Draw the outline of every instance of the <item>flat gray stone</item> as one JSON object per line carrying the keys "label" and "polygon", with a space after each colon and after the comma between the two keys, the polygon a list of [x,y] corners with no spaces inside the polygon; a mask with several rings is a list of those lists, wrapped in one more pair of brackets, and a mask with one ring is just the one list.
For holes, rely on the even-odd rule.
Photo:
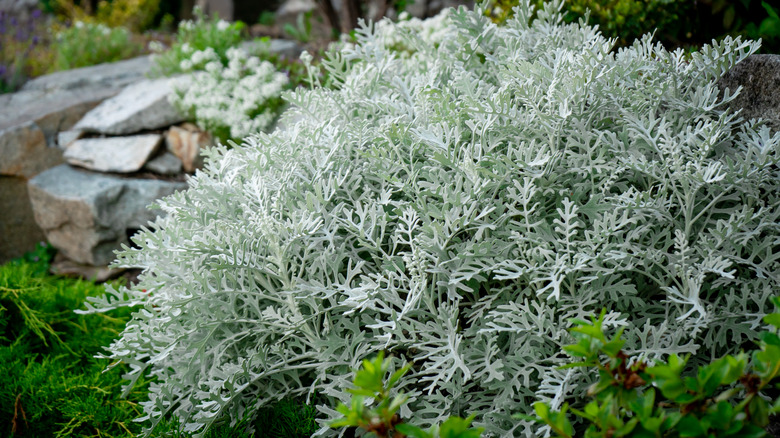
{"label": "flat gray stone", "polygon": [[70,164],[101,172],[109,172],[128,173],[137,171],[142,168],[157,149],[161,142],[163,136],[156,134],[134,136],[78,139],[69,145],[64,153],[64,159]]}
{"label": "flat gray stone", "polygon": [[115,259],[114,252],[123,244],[128,244],[128,230],[138,230],[165,213],[161,210],[151,210],[146,207],[156,200],[188,187],[186,183],[120,177],[82,170],[64,164],[45,171],[29,181],[28,188],[35,220],[45,234],[48,241],[75,262],[94,266],[107,265]]}
{"label": "flat gray stone", "polygon": [[117,90],[123,88],[129,84],[144,80],[152,65],[151,56],[143,56],[132,59],[63,71],[39,77],[28,82],[22,87],[21,91],[39,91],[68,90],[88,88],[105,88]]}
{"label": "flat gray stone", "polygon": [[732,68],[719,80],[718,85],[722,90],[729,89],[732,95],[739,86],[743,87],[741,92],[731,104],[732,108],[736,110],[741,109],[743,119],[763,118],[773,132],[780,131],[780,55],[774,54],[761,54],[750,56]]}
{"label": "flat gray stone", "polygon": [[16,93],[0,95],[0,127],[6,127],[68,111],[70,126],[58,126],[54,132],[47,133],[47,137],[54,137],[58,131],[67,129],[74,124],[89,110],[105,99],[116,94],[129,84],[143,80],[151,67],[151,57],[145,56],[138,58],[59,72],[39,77],[28,82]]}
{"label": "flat gray stone", "polygon": [[108,87],[96,87],[92,88],[43,90],[34,90],[24,91],[2,96],[2,109],[0,109],[0,126],[6,127],[31,120],[46,121],[50,124],[56,123],[54,134],[60,130],[68,129],[74,124],[88,111],[104,100],[118,93],[122,88]]}
{"label": "flat gray stone", "polygon": [[122,135],[136,133],[141,131],[162,128],[184,121],[185,117],[176,110],[168,101],[168,97],[173,91],[172,85],[173,81],[186,81],[185,77],[177,78],[164,78],[153,80],[146,80],[130,85],[115,96],[106,100],[89,112],[75,125],[74,129],[113,135]]}
{"label": "flat gray stone", "polygon": [[182,169],[182,161],[173,154],[169,152],[166,152],[148,161],[144,167],[147,170],[163,175],[173,175],[181,173]]}
{"label": "flat gray stone", "polygon": [[77,140],[81,138],[84,134],[84,132],[80,130],[69,130],[57,133],[57,147],[64,150],[72,143]]}

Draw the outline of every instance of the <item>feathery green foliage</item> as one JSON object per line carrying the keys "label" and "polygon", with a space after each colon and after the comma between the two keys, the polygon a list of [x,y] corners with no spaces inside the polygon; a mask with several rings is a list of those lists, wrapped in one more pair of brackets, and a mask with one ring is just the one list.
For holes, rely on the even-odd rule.
{"label": "feathery green foliage", "polygon": [[594,28],[564,22],[555,4],[535,13],[525,0],[502,28],[476,10],[450,13],[434,43],[399,28],[405,52],[391,51],[369,27],[356,32],[357,43],[333,52],[322,65],[336,89],[293,90],[285,97],[294,106],[282,118],[288,128],[247,138],[242,145],[210,149],[205,169],[190,181],[191,189],[160,202],[168,215],[134,238],[140,248],[122,251],[119,264],[144,268],[140,284],[130,289],[109,289],[103,298],[90,300],[87,311],[104,311],[130,305],[139,309],[107,356],[130,365],[128,388],[147,372],[154,377],[142,417],[153,426],[173,414],[187,431],[202,434],[220,422],[238,419],[281,398],[317,395],[322,426],[339,414],[331,407],[350,400],[348,373],[364,358],[385,350],[416,364],[396,385],[410,398],[399,414],[424,428],[470,412],[488,436],[535,435],[531,423],[512,420],[511,415],[541,398],[554,408],[582,397],[594,377],[558,367],[571,361],[564,351],[572,318],[583,318],[606,306],[605,327],[624,327],[625,351],[646,361],[690,352],[693,367],[753,340],[780,284],[780,183],[778,168],[780,137],[754,121],[746,123],[726,108],[736,90],[718,91],[715,80],[759,45],[728,38],[691,55],[669,51],[645,38],[618,52]]}
{"label": "feathery green foliage", "polygon": [[132,422],[141,413],[137,403],[147,395],[143,384],[139,384],[126,399],[121,399],[123,365],[103,374],[108,361],[92,358],[120,332],[129,318],[130,308],[99,315],[77,315],[72,312],[89,296],[99,294],[104,287],[88,282],[46,276],[51,247],[41,247],[36,252],[0,267],[0,361],[3,365],[0,375],[0,436],[34,437],[127,437],[139,433],[141,426]]}
{"label": "feathery green foliage", "polygon": [[[247,415],[233,425],[221,424],[211,428],[204,438],[310,438],[317,430],[314,407],[294,399],[284,399],[258,410],[254,415],[254,421]],[[154,438],[191,438],[193,434],[183,432],[183,427],[179,419],[175,417],[168,421],[163,421],[154,433]],[[253,429],[255,433],[250,433],[248,429]]]}
{"label": "feathery green foliage", "polygon": [[316,410],[313,406],[294,399],[284,399],[275,403],[271,406],[262,408],[257,412],[255,422],[255,438],[310,438],[319,428],[315,421],[316,414]]}

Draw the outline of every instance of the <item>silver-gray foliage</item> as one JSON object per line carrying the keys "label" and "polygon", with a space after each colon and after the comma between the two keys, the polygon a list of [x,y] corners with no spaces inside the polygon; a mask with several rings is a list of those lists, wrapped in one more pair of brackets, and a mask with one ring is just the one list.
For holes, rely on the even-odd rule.
{"label": "silver-gray foliage", "polygon": [[531,21],[532,7],[524,0],[512,20],[500,28],[476,12],[461,10],[450,14],[447,39],[432,45],[407,31],[404,52],[389,50],[368,27],[359,32],[357,45],[346,47],[325,64],[337,87],[294,91],[286,97],[295,106],[285,116],[287,129],[251,137],[238,147],[211,149],[205,170],[190,181],[191,188],[160,203],[168,215],[135,239],[141,249],[127,249],[118,256],[122,265],[144,267],[141,283],[130,290],[113,290],[88,305],[91,312],[126,305],[141,306],[107,356],[131,365],[130,385],[145,371],[157,378],[143,411],[150,420],[172,413],[182,418],[188,431],[202,431],[227,414],[235,420],[253,407],[290,395],[318,394],[329,402],[319,407],[323,418],[333,417],[336,400],[347,401],[350,372],[362,359],[384,349],[415,363],[401,385],[413,398],[403,415],[425,426],[452,414],[478,413],[477,422],[492,436],[532,435],[533,430],[509,417],[540,397],[557,404],[582,392],[590,378],[555,368],[569,361],[563,351],[571,319],[607,309],[609,325],[626,327],[627,349],[651,359],[671,353],[693,353],[702,360],[736,349],[754,337],[780,283],[780,137],[726,109],[736,90],[719,93],[714,81],[731,66],[757,49],[757,44],[728,38],[689,56],[680,51],[669,52],[647,39],[613,53],[613,43],[588,26],[563,24],[555,6],[548,6]]}

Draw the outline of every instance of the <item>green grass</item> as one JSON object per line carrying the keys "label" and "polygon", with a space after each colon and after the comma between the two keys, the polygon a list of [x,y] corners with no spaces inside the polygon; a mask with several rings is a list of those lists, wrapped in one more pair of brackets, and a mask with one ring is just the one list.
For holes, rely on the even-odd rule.
{"label": "green grass", "polygon": [[[0,267],[0,420],[0,437],[90,437],[113,438],[134,436],[141,431],[143,425],[132,421],[142,413],[138,404],[146,398],[146,382],[142,382],[125,398],[121,398],[123,365],[107,370],[108,361],[94,358],[122,331],[131,314],[131,309],[119,309],[103,314],[79,315],[72,311],[82,307],[86,297],[103,294],[104,287],[90,282],[47,275],[52,249],[42,245],[34,252]],[[316,429],[314,408],[296,401],[284,400],[274,406],[260,411],[254,423],[256,432],[253,436],[244,432],[246,424],[241,423],[233,427],[223,426],[210,432],[206,438],[308,438]],[[154,434],[159,437],[186,438],[191,435],[180,433],[176,421],[169,421]]]}

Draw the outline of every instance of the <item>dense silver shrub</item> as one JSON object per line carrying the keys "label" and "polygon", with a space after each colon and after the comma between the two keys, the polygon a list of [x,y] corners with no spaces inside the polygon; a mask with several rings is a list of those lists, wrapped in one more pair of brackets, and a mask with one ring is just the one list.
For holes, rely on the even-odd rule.
{"label": "dense silver shrub", "polygon": [[286,97],[294,107],[284,116],[287,129],[247,138],[243,145],[210,150],[206,169],[191,180],[191,188],[160,203],[168,215],[135,238],[141,249],[127,249],[118,256],[122,265],[144,267],[141,283],[130,290],[113,290],[88,305],[90,312],[128,305],[141,307],[107,355],[131,365],[130,386],[146,371],[156,378],[143,411],[155,422],[168,413],[181,417],[189,431],[202,431],[227,414],[234,419],[259,405],[290,395],[318,395],[327,401],[319,407],[324,419],[334,415],[335,401],[346,401],[351,368],[382,349],[415,363],[401,386],[413,399],[404,415],[423,425],[457,414],[477,413],[477,423],[493,436],[533,435],[533,430],[509,417],[540,397],[556,405],[581,393],[591,378],[555,368],[568,362],[560,346],[569,343],[570,320],[607,308],[609,325],[625,327],[628,351],[650,358],[689,351],[701,360],[736,349],[754,337],[780,283],[780,172],[778,168],[780,137],[726,109],[736,90],[719,93],[714,81],[758,45],[728,38],[691,56],[654,45],[649,37],[619,52],[592,27],[564,24],[553,4],[531,21],[532,7],[524,0],[511,21],[498,28],[478,12],[462,10],[448,14],[447,37],[432,45],[401,28],[404,52],[389,50],[369,27],[358,33],[359,44],[335,52],[326,64],[336,89],[297,90]]}

